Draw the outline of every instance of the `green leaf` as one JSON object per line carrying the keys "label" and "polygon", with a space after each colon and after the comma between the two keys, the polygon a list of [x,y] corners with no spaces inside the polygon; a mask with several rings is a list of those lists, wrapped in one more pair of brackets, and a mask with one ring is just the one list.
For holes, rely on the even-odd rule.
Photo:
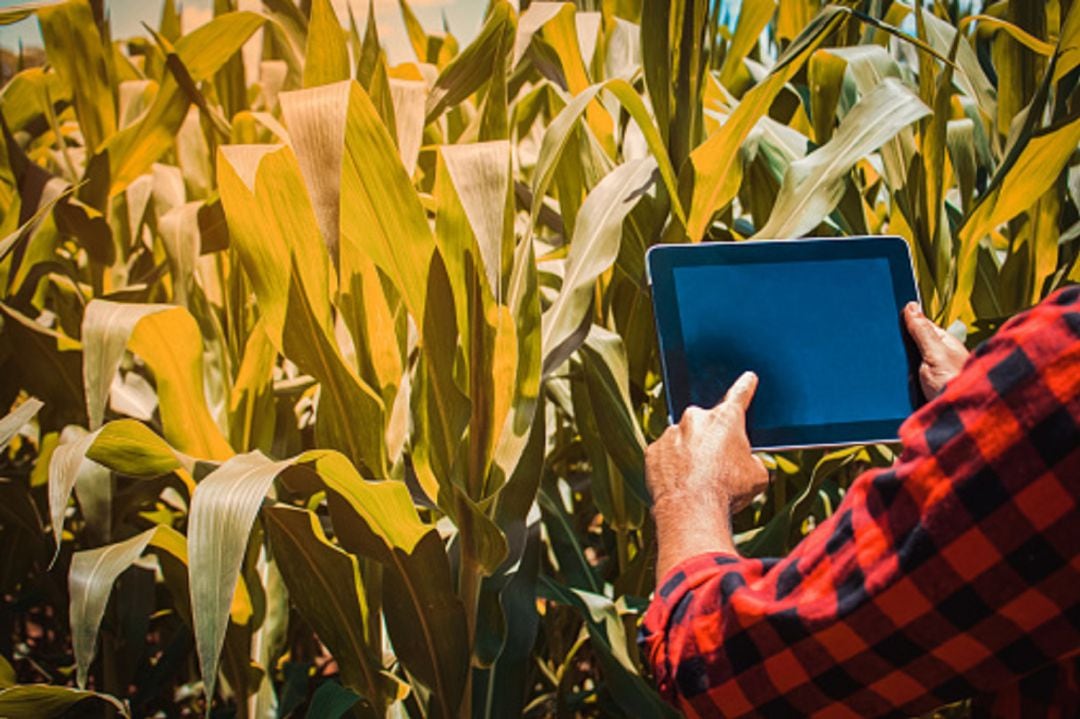
{"label": "green leaf", "polygon": [[171,554],[182,563],[188,562],[184,537],[169,526],[158,525],[126,540],[94,549],[75,552],[72,557],[68,580],[70,603],[69,613],[71,625],[73,649],[77,666],[77,683],[80,688],[85,687],[90,665],[94,656],[97,637],[111,591],[116,579],[138,559],[149,546]]}
{"label": "green leaf", "polygon": [[362,701],[361,697],[334,681],[330,680],[321,684],[312,696],[306,715],[309,719],[338,719],[358,703]]}
{"label": "green leaf", "polygon": [[[419,327],[423,327],[427,276],[435,244],[426,216],[392,139],[370,99],[359,85],[352,83],[348,88],[347,105],[338,109],[346,112],[345,141],[341,177],[341,241],[344,251],[365,254],[386,274],[401,295],[403,301]],[[409,237],[409,243],[400,242],[401,237]]]}
{"label": "green leaf", "polygon": [[116,132],[115,100],[103,43],[98,31],[89,2],[85,0],[69,0],[62,3],[41,7],[37,13],[49,62],[63,81],[71,90],[76,112],[87,149],[91,153]]}
{"label": "green leaf", "polygon": [[55,563],[60,551],[64,517],[68,502],[80,475],[93,470],[93,463],[86,461],[86,453],[97,433],[87,433],[81,428],[75,427],[64,433],[61,443],[57,445],[50,458],[48,469],[48,501],[55,544],[55,551],[51,562]]}
{"label": "green leaf", "polygon": [[1032,133],[1026,142],[1018,141],[1010,155],[996,173],[974,209],[957,233],[959,252],[957,260],[957,285],[947,317],[948,324],[965,315],[969,309],[969,300],[975,281],[977,250],[982,240],[992,229],[1022,213],[1038,201],[1055,183],[1068,162],[1070,155],[1061,151],[1062,147],[1075,147],[1080,141],[1080,118],[1072,118],[1062,123]]}
{"label": "green leaf", "polygon": [[543,422],[537,416],[536,410],[539,400],[542,359],[541,332],[541,316],[536,264],[532,241],[527,240],[520,242],[515,252],[514,265],[508,286],[509,310],[516,323],[517,351],[517,371],[514,380],[514,393],[511,399],[511,410],[499,434],[492,457],[495,474],[490,490],[497,490],[501,477],[510,478],[515,471],[531,435],[530,429],[535,421]]}
{"label": "green leaf", "polygon": [[680,186],[689,189],[690,204],[685,235],[692,241],[700,240],[705,234],[714,214],[728,205],[737,193],[742,179],[741,166],[737,161],[740,146],[786,84],[799,70],[810,55],[847,17],[846,8],[828,6],[817,15],[788,47],[767,78],[756,85],[746,94],[718,131],[690,153],[690,164],[680,172]]}
{"label": "green leaf", "polygon": [[[464,252],[474,253],[486,279],[488,294],[497,300],[501,299],[504,272],[509,266],[513,251],[512,206],[507,206],[511,187],[511,148],[508,141],[499,141],[441,146],[439,155],[451,186],[444,189],[455,194],[469,226],[462,232],[443,232],[437,239],[455,289],[454,296],[464,298]],[[475,242],[464,241],[471,232]],[[466,323],[458,323],[463,331]]]}
{"label": "green leaf", "polygon": [[154,373],[162,419],[163,434],[170,444],[186,454],[203,459],[223,460],[234,453],[206,406],[203,373],[202,337],[196,321],[186,309],[169,305],[144,305],[94,300],[88,304],[83,320],[84,356],[83,372],[87,388],[87,407],[93,429],[99,427],[110,388],[126,346],[142,358]]}
{"label": "green leaf", "polygon": [[152,478],[164,475],[183,467],[190,471],[193,467],[193,460],[175,450],[163,439],[141,422],[131,419],[120,419],[108,423],[102,427],[88,447],[85,454],[87,458],[120,474],[133,477]]}
{"label": "green leaf", "polygon": [[734,80],[741,69],[743,60],[758,42],[763,31],[772,18],[777,6],[776,0],[744,0],[739,11],[739,20],[733,37],[727,48],[720,70],[719,81],[728,88],[732,88]]}
{"label": "green leaf", "polygon": [[629,161],[610,172],[590,193],[582,206],[570,245],[562,287],[556,300],[543,315],[542,344],[544,352],[543,371],[547,376],[563,363],[584,340],[589,328],[588,314],[593,298],[593,286],[597,278],[613,264],[617,256],[621,237],[622,222],[633,208],[637,198],[651,184],[656,165],[650,158]]}
{"label": "green leaf", "polygon": [[[642,0],[641,9],[640,38],[645,84],[658,128],[665,143],[663,153],[666,159],[666,144],[670,138],[671,118],[674,110],[671,76],[670,20],[671,6],[670,0]],[[672,192],[673,198],[678,196]]]}
{"label": "green leaf", "polygon": [[[645,486],[644,463],[645,439],[641,431],[629,394],[629,373],[623,340],[617,334],[594,324],[582,348],[585,385],[597,420],[601,442],[619,470],[618,474],[611,477],[613,485],[621,480],[626,482],[627,487],[611,486],[609,494],[620,508],[620,520],[626,528],[638,527],[643,519],[643,509],[651,502]],[[634,497],[623,497],[625,489],[629,489]]]}
{"label": "green leaf", "polygon": [[860,446],[841,449],[827,453],[815,464],[806,484],[800,494],[779,510],[753,538],[739,548],[741,553],[750,557],[772,557],[783,556],[801,539],[803,523],[809,515],[814,502],[825,481],[856,459],[865,449]]}
{"label": "green leaf", "polygon": [[675,216],[685,223],[685,214],[678,195],[675,173],[669,159],[659,131],[653,122],[642,100],[632,85],[621,79],[614,79],[589,87],[573,98],[551,123],[545,132],[533,177],[532,221],[534,225],[542,207],[543,198],[554,178],[559,161],[581,116],[593,100],[604,90],[608,91],[619,101],[641,130],[649,150],[658,166],[660,174],[670,195]]}
{"label": "green leaf", "polygon": [[[187,115],[191,100],[170,71],[165,77],[150,109],[140,121],[111,136],[100,150],[101,157],[91,160],[89,174],[94,173],[96,161],[98,177],[107,169],[105,178],[110,196],[122,191],[172,147]],[[209,79],[228,61],[266,20],[265,16],[250,12],[232,12],[214,18],[208,23],[185,35],[177,42],[174,54],[194,83]]]}
{"label": "green leaf", "polygon": [[369,614],[356,558],[340,549],[328,540],[313,513],[282,505],[264,507],[262,517],[275,559],[289,589],[291,599],[336,660],[345,686],[359,694],[348,707],[362,697],[364,713],[375,716],[375,707],[383,706],[385,694],[379,673],[380,657],[365,642],[370,623],[376,618]]}
{"label": "green leaf", "polygon": [[157,226],[168,258],[173,284],[173,297],[176,304],[190,308],[190,295],[193,291],[195,267],[202,247],[200,228],[198,218],[205,205],[202,201],[186,203],[169,209],[158,217]]}
{"label": "green leaf", "polygon": [[876,88],[864,97],[844,118],[832,139],[822,147],[789,165],[768,223],[757,232],[755,238],[775,238],[782,239],[801,236],[815,228],[836,206],[843,196],[848,172],[860,158],[879,147],[903,128],[930,113],[930,109],[898,80],[887,78]]}
{"label": "green leaf", "polygon": [[14,4],[3,8],[0,12],[0,26],[7,25],[19,22],[25,19],[39,10],[57,4],[54,0],[44,0],[40,2],[30,2]]}
{"label": "green leaf", "polygon": [[86,402],[90,428],[95,431],[102,425],[109,392],[131,334],[141,319],[154,313],[172,310],[173,306],[158,304],[126,304],[100,300],[91,300],[84,313],[81,332],[84,344],[83,381],[86,388]]}
{"label": "green leaf", "polygon": [[257,452],[234,456],[204,478],[198,485],[192,497],[188,528],[188,545],[192,618],[198,656],[208,700],[213,697],[219,663],[234,594],[240,575],[241,566],[254,520],[274,480],[291,462],[271,462]]}
{"label": "green leaf", "polygon": [[408,4],[406,0],[399,0],[399,6],[410,43],[419,62],[431,62],[428,51],[429,41],[425,31]]}
{"label": "green leaf", "polygon": [[16,685],[16,678],[14,669],[8,661],[4,658],[0,656],[0,689],[6,689]]}
{"label": "green leaf", "polygon": [[15,409],[0,419],[0,451],[4,450],[20,429],[33,419],[44,405],[40,400],[30,397]]}
{"label": "green leaf", "polygon": [[427,99],[425,111],[425,124],[434,121],[447,109],[460,103],[484,86],[496,75],[504,75],[505,71],[500,60],[511,45],[517,24],[514,11],[510,4],[504,0],[498,0],[492,4],[487,16],[484,25],[475,39],[441,71]]}
{"label": "green leaf", "polygon": [[[977,54],[965,37],[961,36],[958,42],[958,50],[956,54],[956,64],[959,70],[956,76],[956,82],[967,95],[976,100],[982,113],[990,119],[997,116],[997,104],[994,87],[984,73]],[[958,30],[949,22],[938,17],[931,11],[924,7],[922,13],[929,45],[940,55],[949,55]]]}
{"label": "green leaf", "polygon": [[540,595],[559,603],[573,608],[585,621],[592,647],[599,660],[605,683],[609,687],[614,701],[628,714],[637,717],[659,717],[670,718],[679,716],[674,708],[666,704],[638,673],[630,656],[630,643],[634,639],[627,637],[619,610],[611,600],[602,595],[575,588],[564,587],[548,577],[540,575]]}
{"label": "green leaf", "polygon": [[[221,148],[217,164],[222,200],[233,241],[255,293],[266,334],[279,350],[322,384],[316,430],[318,443],[345,451],[352,460],[377,476],[385,476],[384,408],[381,398],[345,361],[334,337],[330,300],[335,283],[296,158],[288,147],[230,146]],[[316,92],[342,85],[328,85],[305,92]]]}
{"label": "green leaf", "polygon": [[118,711],[123,717],[130,717],[126,704],[108,694],[65,687],[39,684],[17,685],[0,691],[0,715],[13,719],[49,719],[62,715],[75,705],[86,700],[92,700],[108,706],[110,710]]}
{"label": "green leaf", "polygon": [[1069,11],[1063,21],[1057,49],[1058,59],[1053,71],[1053,82],[1057,83],[1067,74],[1080,65],[1080,9],[1070,7]]}
{"label": "green leaf", "polygon": [[393,78],[388,83],[393,109],[396,142],[404,169],[410,177],[414,175],[422,143],[425,125],[424,108],[428,92],[427,85],[422,81]]}
{"label": "green leaf", "polygon": [[311,87],[350,79],[350,60],[345,32],[339,21],[329,0],[315,0],[311,3],[310,20],[308,26],[303,79],[303,87]]}
{"label": "green leaf", "polygon": [[12,354],[6,365],[8,371],[13,371],[10,380],[45,403],[38,418],[43,430],[59,430],[64,424],[84,422],[86,416],[81,372],[82,356],[82,345],[64,334],[47,328],[6,304],[0,302],[0,316],[4,320],[2,334],[17,351]]}
{"label": "green leaf", "polygon": [[463,694],[469,653],[464,607],[455,594],[446,552],[438,533],[434,528],[421,522],[405,485],[395,481],[370,482],[362,479],[344,457],[334,452],[314,451],[298,457],[296,462],[311,464],[328,491],[329,504],[337,538],[347,550],[376,559],[384,566],[384,596],[396,598],[384,606],[385,619],[396,654],[409,672],[420,680],[434,695],[429,710],[434,716],[453,717]]}
{"label": "green leaf", "polygon": [[230,423],[229,434],[232,445],[243,451],[249,451],[256,448],[268,449],[273,442],[274,431],[272,378],[277,352],[259,321],[252,329],[245,344],[240,366],[230,392],[228,417]]}

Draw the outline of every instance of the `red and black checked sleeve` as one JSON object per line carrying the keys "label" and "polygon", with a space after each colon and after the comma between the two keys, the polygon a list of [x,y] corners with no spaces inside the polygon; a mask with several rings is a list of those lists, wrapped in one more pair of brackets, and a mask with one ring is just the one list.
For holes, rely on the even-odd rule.
{"label": "red and black checked sleeve", "polygon": [[901,426],[902,455],[890,469],[868,471],[856,480],[834,513],[782,560],[755,560],[720,554],[698,555],[679,564],[661,581],[642,624],[646,651],[662,693],[691,716],[802,716],[820,713],[854,717],[918,714],[949,701],[995,692],[1038,670],[1078,655],[1080,636],[1080,287],[1060,291],[1037,307],[1013,319],[976,351],[940,397],[924,406]]}

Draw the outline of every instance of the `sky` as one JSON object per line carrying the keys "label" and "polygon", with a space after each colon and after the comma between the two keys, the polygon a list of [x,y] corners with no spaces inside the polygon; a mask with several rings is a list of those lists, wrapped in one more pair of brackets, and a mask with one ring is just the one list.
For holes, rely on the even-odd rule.
{"label": "sky", "polygon": [[[428,31],[442,30],[444,13],[451,31],[463,46],[475,36],[479,29],[488,0],[410,0],[409,5]],[[121,38],[145,34],[142,22],[156,28],[159,23],[163,0],[106,0],[106,7],[111,19],[114,38]],[[382,41],[392,64],[414,60],[402,22],[397,0],[375,0],[375,13]],[[26,45],[41,46],[40,32],[36,18],[32,17],[15,24],[0,27],[0,46],[15,51],[20,40]],[[182,7],[184,30],[188,31],[211,18],[212,0],[177,0],[177,5]],[[368,10],[368,0],[331,0],[336,12],[343,23],[347,23],[347,4],[351,6],[362,32],[366,22]],[[240,0],[241,8],[260,7],[258,0]],[[25,0],[0,0],[0,8],[20,4]]]}

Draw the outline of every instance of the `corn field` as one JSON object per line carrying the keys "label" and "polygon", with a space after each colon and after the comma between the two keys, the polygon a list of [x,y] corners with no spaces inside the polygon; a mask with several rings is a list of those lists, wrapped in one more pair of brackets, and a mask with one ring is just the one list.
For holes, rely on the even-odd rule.
{"label": "corn field", "polygon": [[[642,453],[667,423],[643,253],[655,243],[882,234],[908,240],[926,313],[973,345],[1013,314],[1080,276],[1080,70],[1080,2],[1011,0],[981,4],[928,0],[744,0],[733,18],[727,3],[693,0],[492,1],[471,43],[421,25],[405,0],[399,6],[416,60],[390,66],[373,18],[339,17],[329,0],[265,0],[257,13],[215,0],[213,20],[184,34],[173,0],[145,37],[113,38],[102,0],[71,0],[4,7],[0,24],[37,16],[46,63],[22,63],[0,91],[0,415],[0,639],[0,714],[267,717],[670,717],[637,653],[637,623],[653,587],[654,546]],[[772,488],[734,519],[742,553],[780,557],[834,508],[859,470],[892,461],[894,446],[771,455]],[[240,50],[257,42],[257,68]]]}

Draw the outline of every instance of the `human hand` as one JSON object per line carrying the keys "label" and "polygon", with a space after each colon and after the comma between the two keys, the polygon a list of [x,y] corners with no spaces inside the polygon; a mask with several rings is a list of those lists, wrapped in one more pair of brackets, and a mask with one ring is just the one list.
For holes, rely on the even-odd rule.
{"label": "human hand", "polygon": [[934,399],[944,391],[946,384],[958,375],[970,353],[960,341],[932,322],[925,316],[917,303],[911,302],[904,307],[903,317],[909,333],[916,344],[922,357],[922,362],[919,369],[919,378],[924,395],[928,401]]}
{"label": "human hand", "polygon": [[646,482],[653,500],[653,513],[657,528],[659,551],[657,566],[658,579],[683,559],[710,551],[736,552],[731,538],[730,515],[749,504],[750,500],[768,486],[768,471],[760,460],[752,454],[746,430],[745,414],[752,400],[759,379],[748,371],[742,375],[730,389],[722,402],[709,410],[693,407],[687,409],[678,424],[668,428],[661,437],[648,447],[645,454]]}

